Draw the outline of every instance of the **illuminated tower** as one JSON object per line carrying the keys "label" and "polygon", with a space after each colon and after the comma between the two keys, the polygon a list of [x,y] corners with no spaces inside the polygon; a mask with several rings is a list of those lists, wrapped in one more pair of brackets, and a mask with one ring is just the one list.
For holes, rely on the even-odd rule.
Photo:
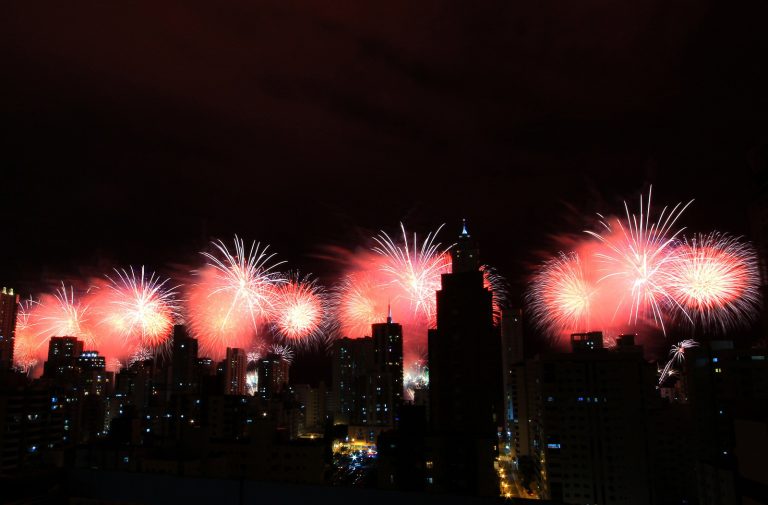
{"label": "illuminated tower", "polygon": [[402,402],[403,392],[403,356],[402,325],[392,322],[392,315],[390,309],[386,323],[372,324],[372,335],[374,350],[374,357],[375,375],[373,383],[374,387],[371,395],[374,402],[374,424],[394,426]]}
{"label": "illuminated tower", "polygon": [[230,395],[244,395],[246,390],[246,366],[247,362],[245,350],[238,348],[228,348],[226,350],[226,357],[224,363],[224,393]]}
{"label": "illuminated tower", "polygon": [[18,308],[19,295],[14,294],[13,289],[8,290],[4,287],[0,295],[0,370],[5,369],[10,369],[13,365],[13,355],[15,335],[16,320]]}
{"label": "illuminated tower", "polygon": [[480,266],[479,257],[479,248],[477,243],[471,236],[468,231],[466,220],[462,220],[462,229],[455,247],[451,249],[452,263],[452,273],[458,273],[478,271]]}
{"label": "illuminated tower", "polygon": [[492,293],[484,287],[483,273],[479,269],[479,257],[477,244],[470,236],[464,222],[457,246],[452,251],[453,266],[452,273],[442,275],[441,290],[437,292],[437,328],[429,331],[430,411],[430,424],[434,438],[431,457],[427,462],[428,474],[427,481],[434,490],[464,494],[493,495],[499,493],[494,465],[497,448],[498,426],[502,424],[502,384],[500,335],[494,330],[492,302]]}
{"label": "illuminated tower", "polygon": [[105,356],[100,356],[97,351],[84,350],[76,360],[82,390],[87,394],[100,396],[105,394],[109,391],[112,373],[105,372],[106,364]]}

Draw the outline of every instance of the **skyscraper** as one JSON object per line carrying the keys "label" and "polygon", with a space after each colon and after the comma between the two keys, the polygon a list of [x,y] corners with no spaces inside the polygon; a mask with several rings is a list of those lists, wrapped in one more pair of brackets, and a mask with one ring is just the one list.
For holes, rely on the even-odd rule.
{"label": "skyscraper", "polygon": [[452,273],[442,275],[442,288],[437,293],[437,328],[429,332],[430,410],[430,425],[434,436],[431,459],[427,461],[428,474],[427,481],[434,490],[466,494],[494,495],[499,493],[494,466],[498,437],[498,427],[502,422],[502,382],[500,337],[493,327],[492,293],[484,287],[483,273],[479,269],[479,251],[476,243],[469,234],[465,222],[457,244],[452,251]]}
{"label": "skyscraper", "polygon": [[[725,503],[738,500],[737,496],[742,495],[742,503],[760,503],[753,498],[763,494],[755,478],[741,473],[737,456],[739,448],[737,444],[738,429],[745,420],[762,420],[762,427],[768,426],[768,352],[764,347],[743,348],[728,340],[703,341],[700,347],[691,349],[687,352],[685,371],[690,389],[689,399],[695,424],[692,428],[694,439],[694,452],[699,502],[703,504]],[[759,444],[759,437],[743,445],[741,449],[745,458],[749,444]]]}
{"label": "skyscraper", "polygon": [[373,423],[381,425],[394,426],[397,419],[397,415],[403,399],[403,354],[402,325],[392,322],[391,310],[385,323],[372,324],[372,334],[374,357],[375,376],[372,377],[373,381],[371,395],[373,402]]}
{"label": "skyscraper", "polygon": [[327,392],[325,383],[321,381],[318,387],[313,387],[308,384],[300,384],[292,386],[297,398],[303,409],[303,424],[301,432],[306,433],[319,433],[323,430],[326,419],[326,406]]}
{"label": "skyscraper", "polygon": [[83,342],[75,337],[67,336],[51,337],[49,341],[49,347],[47,360],[44,366],[44,377],[48,378],[61,377],[71,377],[75,374],[77,363],[77,359],[83,352]]}
{"label": "skyscraper", "polygon": [[226,350],[226,356],[223,369],[224,373],[224,393],[230,395],[244,395],[246,391],[246,368],[247,362],[245,350],[238,348],[228,348]]}
{"label": "skyscraper", "polygon": [[289,371],[290,365],[283,357],[271,353],[259,360],[258,371],[258,389],[260,397],[266,400],[274,397],[280,393],[288,383],[289,379]]}
{"label": "skyscraper", "polygon": [[617,347],[611,350],[603,348],[602,335],[598,332],[571,335],[572,352],[545,354],[527,362],[528,390],[530,402],[531,455],[536,468],[541,496],[559,502],[579,504],[647,504],[651,502],[650,490],[649,463],[647,451],[647,400],[654,392],[654,371],[643,359],[641,347],[635,345],[631,335],[620,338]]}
{"label": "skyscraper", "polygon": [[184,325],[175,325],[173,331],[172,371],[173,383],[172,389],[178,392],[187,392],[198,390],[198,376],[197,372],[198,352],[198,343],[197,339],[190,337]]}
{"label": "skyscraper", "polygon": [[520,466],[520,458],[524,457],[529,455],[528,411],[522,327],[523,327],[522,310],[504,310],[502,314],[501,327],[502,349],[502,362],[504,397],[504,418],[505,436],[508,447],[508,453]]}
{"label": "skyscraper", "polygon": [[106,366],[106,361],[104,356],[100,356],[97,351],[89,351],[87,350],[82,352],[76,361],[79,377],[79,381],[82,388],[86,395],[103,395],[109,392],[111,387],[113,373],[105,371]]}
{"label": "skyscraper", "polygon": [[364,386],[366,377],[374,371],[374,349],[372,337],[355,339],[345,338],[338,339],[333,343],[332,354],[333,367],[332,372],[332,406],[334,414],[334,421],[338,424],[367,424],[368,409],[360,405],[366,390]]}
{"label": "skyscraper", "polygon": [[13,356],[15,336],[16,321],[18,306],[19,296],[13,293],[13,289],[9,290],[3,288],[0,294],[0,370],[5,369],[10,369],[13,365]]}

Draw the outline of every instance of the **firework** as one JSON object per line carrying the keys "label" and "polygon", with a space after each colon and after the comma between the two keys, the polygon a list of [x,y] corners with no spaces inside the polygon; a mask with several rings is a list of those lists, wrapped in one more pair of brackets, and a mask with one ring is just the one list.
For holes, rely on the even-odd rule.
{"label": "firework", "polygon": [[103,296],[107,298],[99,306],[102,312],[100,322],[108,327],[113,332],[121,336],[130,348],[157,349],[166,342],[171,333],[177,313],[174,288],[167,287],[168,280],[162,280],[153,273],[146,275],[143,265],[138,273],[132,267],[128,270],[115,270],[117,276],[109,279],[109,289],[103,291]]}
{"label": "firework", "polygon": [[676,364],[682,364],[685,359],[685,351],[690,348],[697,347],[698,343],[694,340],[689,339],[681,341],[677,344],[672,346],[669,353],[670,358],[660,374],[659,385],[663,384],[666,379],[674,374],[674,370],[672,367]]}
{"label": "firework", "polygon": [[527,296],[532,317],[541,328],[554,335],[575,331],[588,331],[591,322],[590,318],[596,292],[596,288],[587,278],[578,253],[562,254],[544,264],[535,275]]}
{"label": "firework", "polygon": [[154,355],[153,350],[148,348],[140,347],[129,357],[128,362],[128,367],[132,366],[137,363],[141,363],[153,359]]}
{"label": "firework", "polygon": [[63,283],[53,294],[43,294],[39,301],[29,300],[20,303],[17,315],[17,322],[14,346],[14,362],[16,367],[29,374],[40,369],[39,365],[47,358],[49,338],[56,336],[72,336],[84,341],[85,347],[97,348],[96,334],[92,331],[90,307],[86,300],[82,302],[71,285],[68,289]]}
{"label": "firework", "polygon": [[111,372],[117,372],[124,366],[120,359],[113,357],[106,358],[105,369]]}
{"label": "firework", "polygon": [[38,304],[34,306],[30,315],[30,324],[34,326],[34,333],[36,337],[35,347],[45,352],[45,345],[52,336],[71,336],[83,340],[87,348],[97,348],[96,338],[91,327],[91,317],[89,304],[82,302],[75,297],[74,287],[70,286],[68,290],[63,282],[53,295],[49,294],[42,295]]}
{"label": "firework", "polygon": [[386,316],[390,296],[382,282],[374,272],[359,271],[346,275],[333,294],[335,312],[340,321],[340,332],[345,336],[355,338],[369,334],[372,323],[381,322]]}
{"label": "firework", "polygon": [[273,316],[273,324],[277,335],[282,341],[291,343],[298,346],[307,346],[313,344],[322,337],[327,313],[327,300],[324,290],[315,280],[311,280],[307,277],[300,279],[296,275],[277,288],[275,308]]}
{"label": "firework", "polygon": [[31,319],[32,312],[37,303],[31,298],[19,302],[18,307],[14,343],[14,352],[13,354],[15,366],[24,373],[29,374],[38,364],[40,360],[36,351],[34,324]]}
{"label": "firework", "polygon": [[753,248],[736,240],[716,233],[698,236],[690,242],[677,238],[684,229],[676,224],[691,202],[663,208],[654,222],[650,192],[646,200],[641,195],[639,212],[633,215],[625,202],[625,219],[601,219],[602,232],[587,232],[589,239],[577,241],[574,251],[546,263],[533,278],[528,299],[530,308],[539,327],[556,336],[578,331],[601,330],[618,334],[642,325],[666,335],[666,326],[672,322],[687,321],[699,327],[726,329],[751,319],[759,302],[756,260]]}
{"label": "firework", "polygon": [[414,360],[404,371],[403,382],[405,395],[405,399],[410,401],[414,400],[415,391],[428,388],[429,384],[429,373],[426,358]]}
{"label": "firework", "polygon": [[411,244],[409,244],[408,235],[403,224],[401,222],[402,243],[398,244],[387,234],[383,231],[374,239],[379,245],[373,249],[386,259],[381,267],[388,277],[387,283],[397,287],[397,294],[407,300],[414,312],[423,315],[433,326],[436,310],[436,301],[435,292],[439,290],[441,285],[441,274],[450,273],[451,261],[448,251],[451,247],[443,249],[440,243],[435,241],[442,225],[433,233],[429,233],[419,247],[417,236],[414,232]]}
{"label": "firework", "polygon": [[253,351],[248,351],[246,355],[247,364],[256,364],[260,360],[262,356],[262,352],[259,350],[251,350]]}
{"label": "firework", "polygon": [[631,214],[625,201],[626,222],[617,219],[610,221],[601,217],[602,233],[586,231],[604,246],[601,251],[596,253],[596,257],[602,265],[602,275],[597,282],[609,284],[609,289],[617,295],[616,313],[626,313],[629,323],[637,323],[639,319],[652,320],[664,330],[664,316],[662,312],[665,304],[676,304],[664,281],[663,268],[674,256],[674,247],[675,239],[682,229],[674,230],[679,217],[692,202],[683,205],[679,202],[668,214],[665,206],[656,221],[651,222],[651,190],[645,205],[641,194],[639,214]]}
{"label": "firework", "polygon": [[497,272],[495,268],[488,265],[481,265],[480,269],[483,273],[484,287],[492,293],[493,314],[494,324],[499,325],[501,321],[502,310],[507,304],[508,293],[506,280]]}
{"label": "firework", "polygon": [[293,362],[294,357],[294,353],[293,348],[287,345],[278,344],[274,344],[269,347],[269,352],[278,356],[284,361],[289,364]]}
{"label": "firework", "polygon": [[246,373],[246,387],[249,395],[254,396],[258,391],[258,371],[254,370]]}
{"label": "firework", "polygon": [[285,281],[275,268],[283,262],[272,263],[274,253],[268,253],[268,246],[261,247],[260,243],[252,243],[250,248],[246,248],[243,241],[236,236],[234,242],[234,251],[230,252],[222,241],[213,242],[214,253],[202,253],[208,262],[197,274],[196,282],[187,293],[187,310],[192,331],[200,341],[202,351],[217,358],[224,355],[226,347],[248,347],[261,326],[267,323],[270,315],[274,310],[276,288]]}
{"label": "firework", "polygon": [[690,240],[683,240],[676,249],[676,253],[664,270],[668,290],[688,317],[701,326],[723,331],[753,319],[759,304],[758,271],[756,253],[751,246],[735,238],[717,233],[699,235]]}

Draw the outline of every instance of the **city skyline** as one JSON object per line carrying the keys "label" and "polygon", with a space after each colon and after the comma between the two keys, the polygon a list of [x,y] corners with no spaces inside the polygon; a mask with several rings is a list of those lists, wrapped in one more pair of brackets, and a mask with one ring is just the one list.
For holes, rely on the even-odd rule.
{"label": "city skyline", "polygon": [[[718,390],[719,374],[731,384],[757,384],[767,369],[764,348],[715,336],[673,345],[669,363],[648,361],[634,334],[618,336],[613,345],[601,331],[570,334],[571,350],[553,348],[534,352],[524,343],[523,312],[498,304],[477,239],[463,220],[455,247],[443,249],[428,235],[420,247],[401,249],[384,234],[380,257],[437,275],[439,285],[429,283],[436,305],[413,304],[410,310],[428,320],[427,357],[420,357],[424,380],[410,382],[403,325],[394,322],[389,299],[384,322],[371,321],[369,336],[335,339],[330,348],[331,382],[295,380],[292,350],[277,343],[256,350],[226,346],[226,354],[212,359],[199,352],[200,339],[192,337],[183,325],[173,324],[171,339],[155,350],[110,368],[110,357],[99,352],[98,336],[50,336],[42,377],[33,379],[4,365],[0,373],[0,406],[5,409],[0,476],[35,468],[56,471],[56,458],[75,457],[74,476],[90,478],[82,472],[118,471],[121,479],[137,472],[146,476],[166,472],[183,476],[254,479],[463,496],[548,499],[558,503],[581,503],[582,498],[608,505],[703,501],[725,493],[756,494],[726,481],[710,489],[686,473],[682,482],[670,481],[658,468],[687,466],[696,460],[698,479],[714,471],[740,477],[750,457],[734,458],[746,449],[733,445],[759,422],[760,389],[745,388],[735,398]],[[225,276],[224,291],[256,288],[266,281],[275,282],[280,294],[285,279],[272,276],[267,257],[236,242],[236,256],[209,257]],[[74,295],[62,292],[58,304],[72,303],[68,328],[84,329],[84,309],[74,303]],[[148,284],[143,276],[129,279],[132,292],[156,294],[154,276]],[[689,436],[684,420],[695,411],[705,422]],[[721,433],[725,423],[742,423],[735,437]],[[401,272],[374,262],[385,274],[397,277]],[[150,329],[138,324],[134,336],[144,338]],[[420,295],[422,290],[402,285],[403,294]],[[659,447],[675,443],[676,451],[666,455]],[[225,305],[244,298],[235,290]],[[443,269],[442,256],[448,254],[451,268]],[[250,325],[246,313],[237,324]],[[2,295],[17,304],[18,295]],[[165,315],[163,307],[145,305]],[[626,457],[633,465],[616,463]],[[749,486],[761,486],[751,476]],[[360,295],[358,289],[341,293]]]}
{"label": "city skyline", "polygon": [[65,3],[5,0],[0,18],[0,104],[5,127],[0,156],[0,502],[19,504],[189,505],[273,503],[397,505],[768,505],[768,168],[768,3],[693,1],[465,2],[390,0],[384,3],[266,0]]}

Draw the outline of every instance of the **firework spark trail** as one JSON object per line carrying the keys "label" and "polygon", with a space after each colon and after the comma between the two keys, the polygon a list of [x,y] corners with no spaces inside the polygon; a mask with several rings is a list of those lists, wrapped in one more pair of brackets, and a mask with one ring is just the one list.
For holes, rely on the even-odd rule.
{"label": "firework spark trail", "polygon": [[42,295],[38,304],[33,307],[30,317],[35,328],[36,342],[36,348],[44,353],[47,352],[47,341],[54,336],[72,336],[82,340],[87,348],[96,348],[98,343],[95,335],[91,327],[91,317],[89,304],[76,299],[74,289],[71,285],[68,290],[63,282],[53,295],[47,294]]}
{"label": "firework spark trail", "polygon": [[271,263],[275,253],[268,253],[268,246],[261,247],[260,243],[253,243],[247,250],[242,239],[235,236],[234,251],[230,252],[222,241],[213,242],[214,253],[202,253],[209,263],[198,271],[196,282],[189,289],[187,295],[187,311],[192,332],[200,341],[202,351],[218,359],[224,355],[226,347],[247,348],[262,325],[266,325],[275,306],[275,289],[286,281],[281,274],[274,269],[284,262]]}
{"label": "firework spark trail", "polygon": [[590,324],[590,318],[596,292],[596,288],[587,278],[580,258],[577,253],[561,254],[557,257],[548,261],[536,273],[527,294],[527,299],[533,319],[540,328],[554,335],[572,331],[588,331]]}
{"label": "firework spark trail", "polygon": [[294,351],[292,347],[287,345],[278,344],[274,344],[269,347],[269,352],[278,356],[284,361],[289,364],[293,362],[294,358]]}
{"label": "firework spark trail", "polygon": [[388,282],[397,287],[398,296],[404,297],[410,304],[413,311],[424,315],[433,327],[436,313],[436,301],[435,292],[440,289],[441,275],[450,272],[451,266],[451,260],[448,252],[450,247],[443,249],[440,243],[435,241],[438,233],[442,229],[443,224],[433,233],[429,233],[419,247],[416,233],[414,233],[412,242],[409,246],[407,231],[401,222],[402,244],[397,244],[387,233],[383,231],[373,239],[379,244],[373,250],[387,259],[381,268],[387,274]]}
{"label": "firework spark trail", "polygon": [[602,233],[587,231],[586,233],[601,242],[605,247],[604,252],[597,253],[596,257],[604,263],[604,275],[598,279],[598,283],[606,282],[619,284],[614,288],[617,293],[625,292],[616,307],[616,313],[621,312],[625,297],[629,296],[628,322],[636,324],[640,318],[652,319],[665,334],[663,304],[668,303],[676,304],[663,281],[661,270],[674,256],[673,244],[683,229],[673,230],[679,217],[694,200],[684,205],[678,203],[668,214],[665,206],[656,221],[651,223],[651,191],[649,191],[646,207],[641,194],[639,214],[631,214],[625,201],[626,223],[615,218],[616,230],[602,215],[600,223],[604,229]]}
{"label": "firework spark trail", "polygon": [[676,364],[682,364],[685,359],[685,353],[686,349],[690,349],[699,345],[695,340],[689,339],[681,341],[677,344],[672,346],[669,353],[670,358],[661,372],[658,384],[660,387],[667,378],[671,376],[673,371],[672,367]]}
{"label": "firework spark trail", "polygon": [[106,301],[98,306],[101,311],[101,323],[107,325],[109,329],[122,337],[129,348],[157,349],[166,343],[172,331],[175,320],[178,316],[178,309],[175,298],[177,287],[167,287],[168,279],[162,280],[153,273],[146,274],[143,265],[138,273],[131,267],[127,270],[115,270],[116,278],[107,277],[110,283],[107,290],[103,291]]}
{"label": "firework spark trail", "polygon": [[247,364],[257,364],[260,359],[261,359],[262,355],[262,351],[260,350],[252,350],[247,352],[246,357]]}
{"label": "firework spark trail", "polygon": [[32,321],[31,314],[37,302],[31,298],[25,300],[21,300],[18,305],[14,344],[14,365],[24,373],[29,374],[38,364],[40,360],[36,351],[34,323]]}
{"label": "firework spark trail", "polygon": [[152,360],[155,354],[153,350],[144,347],[140,347],[130,356],[127,363],[129,367],[134,365],[135,363],[149,361],[147,360]]}
{"label": "firework spark trail", "polygon": [[[234,254],[230,253],[225,244],[220,240],[213,243],[219,255],[206,252],[201,253],[209,260],[209,265],[218,271],[221,283],[212,290],[210,296],[224,294],[231,297],[231,303],[221,324],[225,326],[233,311],[237,310],[238,306],[245,308],[249,314],[254,327],[274,308],[274,287],[284,281],[279,273],[273,270],[285,261],[267,265],[276,253],[267,254],[269,245],[260,250],[260,243],[253,242],[247,253],[245,249],[243,240],[235,236],[235,249]],[[221,260],[217,255],[223,256]]]}
{"label": "firework spark trail", "polygon": [[494,267],[484,264],[479,268],[483,273],[484,283],[484,287],[492,293],[493,312],[494,324],[501,325],[502,310],[507,306],[508,298],[508,289],[506,279],[498,273]]}
{"label": "firework spark trail", "polygon": [[665,281],[671,294],[687,312],[700,326],[722,331],[752,320],[760,301],[759,284],[759,277],[756,252],[751,245],[741,242],[736,238],[717,233],[697,235],[689,241],[686,239],[680,242],[673,260],[667,264],[664,270]]}
{"label": "firework spark trail", "polygon": [[316,281],[306,277],[300,279],[297,275],[293,275],[283,284],[277,287],[275,298],[275,306],[272,317],[273,326],[279,339],[297,346],[304,347],[312,346],[322,338],[326,328],[326,320],[328,313],[328,302],[324,290]]}
{"label": "firework spark trail", "polygon": [[358,271],[346,275],[334,291],[332,304],[339,322],[339,329],[342,335],[354,338],[368,334],[373,323],[382,321],[387,312],[387,307],[392,294],[378,277],[377,272]]}

